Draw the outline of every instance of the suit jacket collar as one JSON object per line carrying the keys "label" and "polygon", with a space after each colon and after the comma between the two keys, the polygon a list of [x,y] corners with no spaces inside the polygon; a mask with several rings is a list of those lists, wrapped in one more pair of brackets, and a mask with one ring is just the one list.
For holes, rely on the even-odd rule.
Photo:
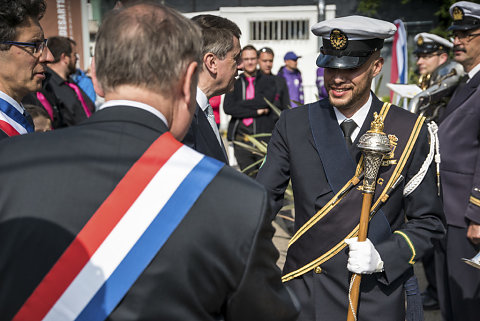
{"label": "suit jacket collar", "polygon": [[224,146],[219,144],[217,137],[213,131],[207,117],[201,108],[197,103],[197,107],[195,111],[195,116],[193,121],[197,121],[197,127],[198,129],[196,133],[197,135],[201,135],[205,144],[209,144],[209,149],[215,154],[211,156],[224,162],[228,164],[228,160],[225,148]]}
{"label": "suit jacket collar", "polygon": [[115,106],[113,107],[106,108],[95,113],[88,119],[79,125],[86,125],[104,122],[123,122],[134,123],[149,128],[162,134],[170,130],[163,121],[155,115],[145,110],[129,106]]}

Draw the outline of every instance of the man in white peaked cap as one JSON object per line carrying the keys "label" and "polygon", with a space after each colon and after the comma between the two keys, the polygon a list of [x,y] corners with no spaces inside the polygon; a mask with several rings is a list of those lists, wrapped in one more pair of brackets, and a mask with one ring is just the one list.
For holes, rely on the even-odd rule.
{"label": "man in white peaked cap", "polygon": [[478,104],[480,97],[480,4],[462,1],[454,4],[450,7],[450,14],[453,19],[452,25],[448,28],[453,32],[453,46],[454,59],[463,66],[466,75],[458,86],[440,118],[439,137],[442,158],[440,170],[443,203],[447,225],[447,236],[435,250],[435,264],[440,307],[444,320],[478,320],[480,313],[480,271],[462,262],[462,258],[470,259],[477,254],[480,248],[480,109]]}
{"label": "man in white peaked cap", "polygon": [[[418,117],[398,107],[383,103],[370,91],[372,79],[380,73],[384,62],[380,55],[384,40],[395,33],[396,27],[388,22],[360,16],[351,16],[319,22],[312,27],[312,32],[324,41],[316,65],[325,69],[325,85],[329,98],[311,104],[284,111],[277,123],[268,147],[267,158],[256,178],[270,190],[274,214],[282,207],[284,193],[291,178],[295,202],[295,234],[290,241],[282,279],[293,289],[301,304],[300,320],[328,321],[346,319],[349,299],[349,284],[353,273],[363,274],[357,316],[360,320],[405,321],[405,299],[404,282],[413,275],[413,265],[432,244],[432,240],[443,237],[442,210],[436,191],[434,170],[429,165],[414,184],[411,180],[419,171],[426,159],[429,151],[427,132],[423,117]],[[392,150],[385,158],[379,171],[374,198],[374,208],[378,210],[370,221],[367,241],[359,243],[356,239],[362,203],[362,182],[364,168],[360,150],[357,145],[361,136],[369,130],[376,112],[384,121],[384,131],[388,136]]]}

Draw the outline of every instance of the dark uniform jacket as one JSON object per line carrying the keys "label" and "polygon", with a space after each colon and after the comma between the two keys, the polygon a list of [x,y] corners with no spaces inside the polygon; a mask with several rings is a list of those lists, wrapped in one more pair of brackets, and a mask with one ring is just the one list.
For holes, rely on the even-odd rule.
{"label": "dark uniform jacket", "polygon": [[265,102],[264,98],[268,99],[271,103],[274,103],[276,86],[273,76],[257,72],[256,78],[254,82],[255,92],[255,98],[250,100],[245,100],[247,86],[248,82],[242,73],[235,82],[233,92],[225,94],[224,107],[225,113],[232,116],[228,128],[227,136],[230,141],[235,140],[235,135],[243,132],[239,131],[240,128],[245,129],[242,120],[245,118],[253,118],[253,124],[251,129],[249,125],[248,134],[271,133],[278,118],[275,113],[271,111],[267,114],[257,115],[257,109],[269,108],[268,104]]}
{"label": "dark uniform jacket", "polygon": [[448,224],[459,227],[467,227],[470,220],[480,225],[480,110],[479,106],[480,94],[478,87],[480,83],[480,72],[476,74],[468,83],[459,85],[440,119],[439,134],[441,161],[440,167],[442,192],[445,214]]}
{"label": "dark uniform jacket", "polygon": [[228,162],[224,146],[221,146],[205,114],[198,104],[197,104],[190,128],[182,143],[196,150],[205,155],[209,156],[225,163],[229,163]]}
{"label": "dark uniform jacket", "polygon": [[[132,165],[161,134],[167,131],[167,127],[159,118],[144,110],[133,107],[117,106],[103,109],[81,125],[46,133],[28,135],[4,140],[0,145],[0,178],[2,182],[0,196],[0,320],[10,320],[18,310],[76,235]],[[285,287],[281,284],[279,271],[275,264],[278,254],[271,240],[274,231],[270,223],[263,224],[268,209],[265,191],[260,185],[225,165],[200,196],[179,225],[107,319],[118,320],[295,320],[297,312]]]}
{"label": "dark uniform jacket", "polygon": [[[295,206],[295,229],[297,230],[330,201],[341,186],[353,177],[361,152],[356,146],[360,137],[370,128],[374,112],[380,112],[382,103],[374,96],[368,115],[352,147],[348,151],[332,106],[327,99],[308,105],[285,111],[278,121],[269,144],[266,161],[258,173],[257,180],[264,184],[271,193],[275,214],[282,205],[283,194],[291,177]],[[359,307],[360,320],[405,320],[405,309],[403,283],[411,274],[413,261],[418,260],[426,250],[432,247],[432,241],[443,236],[442,211],[437,192],[435,177],[432,165],[418,188],[407,197],[403,197],[403,187],[420,169],[429,151],[426,126],[423,127],[402,172],[405,179],[371,221],[368,238],[372,240],[384,263],[385,272],[362,276],[362,283]],[[339,320],[347,316],[348,289],[351,273],[347,271],[348,248],[346,247],[316,268],[312,266],[308,272],[287,282],[293,287],[302,304],[301,320]],[[330,241],[320,232],[314,233],[316,228],[333,234],[342,229],[343,221],[332,216],[328,226],[322,226],[322,220],[298,240],[300,244],[289,248],[284,273],[298,269],[312,261],[311,253]],[[388,124],[414,123],[417,116],[392,105],[385,121],[386,134],[399,134],[388,131]],[[361,210],[360,204],[351,211],[358,225]],[[349,218],[350,214],[343,212],[343,219]],[[395,154],[396,160],[400,155],[398,150]],[[377,185],[377,191],[383,187]]]}

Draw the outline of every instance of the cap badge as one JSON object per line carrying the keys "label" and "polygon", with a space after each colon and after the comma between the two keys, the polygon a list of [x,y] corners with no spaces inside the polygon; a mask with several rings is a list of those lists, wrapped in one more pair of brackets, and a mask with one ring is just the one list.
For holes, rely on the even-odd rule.
{"label": "cap badge", "polygon": [[464,16],[464,14],[463,10],[459,7],[454,7],[454,8],[452,12],[452,16],[454,21],[456,21],[463,20]]}
{"label": "cap badge", "polygon": [[424,40],[422,36],[419,36],[417,40],[417,44],[418,46],[422,46],[424,42]]}
{"label": "cap badge", "polygon": [[330,42],[333,48],[338,50],[342,50],[346,48],[348,43],[348,39],[346,34],[340,30],[338,29],[333,29],[330,34]]}

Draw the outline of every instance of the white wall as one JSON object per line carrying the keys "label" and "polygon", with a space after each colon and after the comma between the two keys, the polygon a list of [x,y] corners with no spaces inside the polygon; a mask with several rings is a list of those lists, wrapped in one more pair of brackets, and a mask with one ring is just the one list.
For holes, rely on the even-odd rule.
{"label": "white wall", "polygon": [[[308,40],[291,40],[253,41],[249,39],[250,33],[250,21],[283,20],[309,20],[309,29],[318,21],[318,14],[316,6],[312,5],[310,6],[290,6],[268,7],[221,7],[219,11],[187,13],[184,15],[190,18],[199,14],[214,14],[231,20],[237,24],[243,33],[240,42],[242,47],[248,44],[254,45],[258,49],[266,46],[271,48],[275,53],[273,72],[276,74],[280,67],[284,65],[283,57],[287,51],[294,51],[297,55],[303,57],[298,60],[298,68],[302,72],[305,96],[305,103],[309,103],[316,100],[317,89],[315,84],[316,76],[316,67],[315,62],[318,55],[319,39],[310,32]],[[325,15],[326,19],[335,18],[336,5],[327,5],[325,9]]]}

